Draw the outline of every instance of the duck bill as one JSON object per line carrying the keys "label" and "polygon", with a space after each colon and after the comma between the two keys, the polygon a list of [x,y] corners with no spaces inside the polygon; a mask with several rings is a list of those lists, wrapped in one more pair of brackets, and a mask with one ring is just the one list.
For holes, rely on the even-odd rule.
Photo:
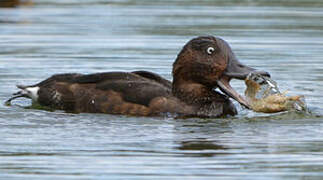
{"label": "duck bill", "polygon": [[245,65],[241,63],[234,57],[234,56],[230,58],[229,61],[228,65],[223,75],[229,77],[229,78],[233,78],[243,80],[245,80],[250,73],[260,74],[261,75],[265,76],[270,77],[270,75],[268,72],[264,71],[259,71],[255,69]]}
{"label": "duck bill", "polygon": [[229,62],[227,67],[221,78],[217,81],[217,84],[221,91],[237,101],[242,105],[249,109],[251,109],[250,105],[248,103],[245,99],[244,97],[243,97],[234,90],[229,83],[232,78],[236,79],[245,80],[250,73],[254,73],[269,77],[270,77],[270,73],[263,71],[258,71],[255,69],[242,64],[236,59],[234,55],[230,57],[228,62]]}
{"label": "duck bill", "polygon": [[240,103],[240,104],[249,109],[251,109],[250,105],[248,103],[245,99],[244,97],[243,97],[234,90],[229,83],[229,82],[231,78],[224,76],[219,80],[218,79],[217,84],[221,91],[228,95],[230,97],[234,99]]}

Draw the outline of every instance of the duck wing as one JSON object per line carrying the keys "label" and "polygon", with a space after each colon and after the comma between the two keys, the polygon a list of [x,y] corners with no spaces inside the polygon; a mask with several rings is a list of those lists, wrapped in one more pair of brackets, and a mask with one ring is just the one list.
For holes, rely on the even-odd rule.
{"label": "duck wing", "polygon": [[167,97],[171,96],[171,89],[170,82],[156,74],[142,71],[137,73],[114,72],[84,75],[76,78],[68,87],[73,93],[75,101],[75,110],[81,112],[102,112],[116,114],[122,114],[145,115],[150,112],[149,105],[156,97]]}
{"label": "duck wing", "polygon": [[107,80],[105,81],[100,83],[96,85],[96,89],[107,91],[112,90],[120,94],[123,100],[129,102],[143,105],[148,106],[152,99],[156,97],[169,97],[171,93],[171,88],[169,88],[157,82],[148,80],[131,81],[127,80]]}
{"label": "duck wing", "polygon": [[[91,109],[89,103],[95,100],[95,106],[101,106],[110,99],[121,98],[117,103],[129,103],[148,106],[152,99],[156,97],[161,97],[170,96],[171,92],[171,82],[154,73],[142,71],[132,73],[126,72],[111,72],[90,74],[86,75],[80,74],[62,74],[54,75],[47,79],[37,84],[29,86],[16,86],[21,89],[20,93],[16,93],[15,96],[8,101],[9,102],[14,99],[20,97],[27,97],[37,101],[42,105],[49,106],[53,108],[71,111],[75,111],[76,109],[80,112],[98,112],[98,108]],[[29,90],[33,90],[35,91],[29,94]]]}
{"label": "duck wing", "polygon": [[126,72],[102,72],[104,73],[84,74],[74,73],[58,74],[54,75],[49,78],[34,85],[28,86],[29,87],[34,87],[36,86],[41,87],[48,86],[56,82],[73,83],[83,84],[94,83],[99,83],[103,81],[110,80],[141,80],[143,77]]}
{"label": "duck wing", "polygon": [[95,89],[103,91],[107,91],[112,90],[120,94],[125,101],[129,102],[148,106],[151,100],[156,97],[165,96],[169,96],[171,93],[171,82],[154,73],[146,71],[135,71],[130,73],[128,72],[112,72],[91,74],[87,75],[77,76],[70,82],[72,83],[76,83],[82,86],[82,84],[95,84]]}
{"label": "duck wing", "polygon": [[159,83],[165,86],[165,87],[172,88],[172,82],[166,79],[155,73],[154,73],[147,71],[133,71],[132,73],[139,75],[143,77],[157,82],[158,83]]}

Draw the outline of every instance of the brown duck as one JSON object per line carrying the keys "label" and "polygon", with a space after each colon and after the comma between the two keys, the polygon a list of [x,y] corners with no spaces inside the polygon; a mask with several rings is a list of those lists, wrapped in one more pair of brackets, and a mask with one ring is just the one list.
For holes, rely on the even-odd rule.
{"label": "brown duck", "polygon": [[30,0],[0,0],[0,8],[12,8],[17,7],[21,5],[32,5],[32,1]]}
{"label": "brown duck", "polygon": [[[125,72],[111,72],[91,74],[86,75],[80,74],[61,74],[55,75],[37,84],[29,86],[16,86],[22,90],[18,92],[7,102],[19,97],[24,97],[29,98],[43,106],[75,113],[85,112],[92,113],[99,113],[118,114],[140,116],[154,116],[171,114],[183,117],[216,117],[228,115],[237,115],[237,110],[229,98],[230,97],[236,100],[245,107],[250,108],[245,99],[241,96],[230,86],[229,81],[233,78],[244,80],[250,72],[257,73],[262,75],[269,76],[267,72],[259,71],[244,65],[239,62],[232,51],[229,45],[222,39],[211,36],[205,36],[192,39],[185,45],[178,55],[173,65],[173,83],[154,73],[145,71]],[[218,87],[224,94],[214,90]]]}

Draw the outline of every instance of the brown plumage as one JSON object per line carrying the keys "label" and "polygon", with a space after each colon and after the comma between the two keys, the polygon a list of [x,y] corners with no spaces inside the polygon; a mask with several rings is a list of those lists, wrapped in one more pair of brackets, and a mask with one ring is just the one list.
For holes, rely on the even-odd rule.
{"label": "brown plumage", "polygon": [[[17,86],[22,90],[15,94],[8,102],[18,97],[27,97],[32,99],[41,105],[70,112],[81,113],[79,112],[98,113],[119,114],[139,116],[152,116],[170,114],[178,115],[182,117],[216,117],[226,115],[236,115],[237,111],[228,96],[232,97],[248,108],[248,104],[233,90],[229,84],[231,78],[243,79],[251,72],[255,72],[255,70],[243,65],[237,60],[228,44],[224,40],[210,36],[205,36],[192,39],[183,48],[179,54],[173,65],[173,83],[154,73],[145,71],[125,72],[112,72],[91,74],[87,75],[79,74],[61,74],[55,75],[37,84],[30,86]],[[218,86],[225,94],[214,91]],[[269,75],[265,72],[257,72],[264,75]]]}
{"label": "brown plumage", "polygon": [[32,3],[32,1],[30,0],[0,0],[0,8],[12,8],[22,5],[31,5]]}

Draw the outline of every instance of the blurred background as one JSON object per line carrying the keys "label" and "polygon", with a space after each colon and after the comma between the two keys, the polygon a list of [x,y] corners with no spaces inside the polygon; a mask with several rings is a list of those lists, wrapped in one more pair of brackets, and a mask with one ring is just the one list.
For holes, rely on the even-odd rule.
{"label": "blurred background", "polygon": [[[0,0],[0,148],[0,178],[61,179],[211,179],[323,179],[323,172],[323,117],[323,86],[323,0],[240,0],[173,0],[19,0]],[[183,120],[168,118],[141,118],[95,114],[69,114],[58,111],[52,112],[24,108],[17,105],[8,107],[2,104],[16,89],[15,84],[33,84],[54,74],[67,72],[90,73],[109,71],[121,71],[146,70],[155,72],[170,80],[172,64],[178,53],[186,42],[195,37],[202,35],[212,35],[221,37],[229,43],[241,62],[256,68],[269,71],[281,90],[288,90],[290,95],[305,95],[310,112],[306,113],[293,112],[273,114],[254,113],[241,108],[237,103],[240,114],[236,117],[221,119],[189,119]],[[242,95],[245,88],[244,82],[234,80],[233,85]],[[21,99],[14,102],[19,105],[28,106],[30,101]]]}

